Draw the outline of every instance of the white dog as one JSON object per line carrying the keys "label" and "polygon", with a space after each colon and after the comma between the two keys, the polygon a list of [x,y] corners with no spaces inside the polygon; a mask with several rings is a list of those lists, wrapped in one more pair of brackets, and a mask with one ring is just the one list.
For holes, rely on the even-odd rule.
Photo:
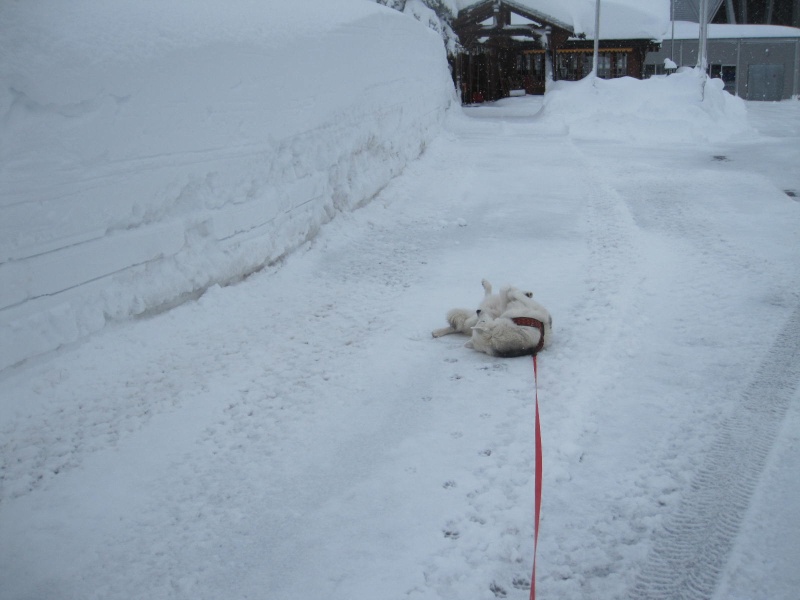
{"label": "white dog", "polygon": [[552,327],[552,318],[546,308],[534,300],[532,292],[525,292],[513,287],[505,287],[497,294],[492,294],[492,285],[484,279],[482,283],[485,293],[484,298],[476,312],[465,309],[453,309],[447,313],[448,327],[436,330],[431,333],[435,337],[456,333],[471,334],[471,339],[465,346],[497,357],[513,357],[534,354],[548,344]]}
{"label": "white dog", "polygon": [[552,318],[547,309],[526,294],[513,288],[508,292],[509,301],[504,312],[499,317],[479,310],[478,319],[472,329],[472,337],[466,346],[493,356],[507,358],[535,354],[548,344],[552,328]]}
{"label": "white dog", "polygon": [[484,289],[484,297],[477,310],[458,308],[450,310],[447,314],[448,327],[438,329],[431,332],[434,338],[457,333],[471,335],[472,329],[478,321],[480,314],[498,317],[504,313],[511,301],[510,293],[514,292],[532,298],[532,292],[519,292],[516,288],[508,287],[504,288],[497,294],[492,294],[492,285],[485,279],[481,282]]}

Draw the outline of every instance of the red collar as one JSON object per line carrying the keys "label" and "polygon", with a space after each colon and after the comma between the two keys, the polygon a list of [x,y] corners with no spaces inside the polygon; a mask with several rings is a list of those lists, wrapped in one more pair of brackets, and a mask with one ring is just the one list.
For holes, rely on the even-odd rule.
{"label": "red collar", "polygon": [[537,319],[528,317],[516,317],[511,319],[514,323],[520,326],[529,327],[533,327],[539,329],[543,334],[544,330],[544,326],[543,322]]}
{"label": "red collar", "polygon": [[537,328],[540,332],[540,339],[532,351],[532,354],[537,354],[542,348],[544,344],[544,339],[545,331],[543,322],[537,319],[528,317],[516,317],[511,319],[516,325],[524,327],[530,327]]}

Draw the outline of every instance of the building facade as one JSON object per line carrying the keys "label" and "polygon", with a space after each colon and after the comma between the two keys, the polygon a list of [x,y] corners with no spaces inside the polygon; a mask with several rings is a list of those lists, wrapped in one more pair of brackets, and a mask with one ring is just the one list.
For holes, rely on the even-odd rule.
{"label": "building facade", "polygon": [[[723,79],[727,91],[746,100],[778,101],[797,97],[800,93],[800,29],[771,25],[746,25],[710,24],[708,28],[707,57],[710,76]],[[645,77],[666,73],[664,59],[669,59],[679,66],[697,66],[699,47],[699,27],[697,23],[675,22],[674,36],[664,39],[660,49],[650,52],[645,59]]]}
{"label": "building facade", "polygon": [[[452,65],[455,82],[463,103],[491,101],[517,94],[544,94],[547,80],[580,80],[592,71],[594,41],[574,31],[573,24],[561,16],[543,13],[535,8],[536,2],[521,3],[508,0],[485,0],[460,11],[452,26],[459,39],[461,50],[453,59]],[[658,44],[649,37],[623,37],[616,39],[600,39],[597,75],[601,78],[610,78],[627,76],[643,78],[647,53],[658,49]]]}

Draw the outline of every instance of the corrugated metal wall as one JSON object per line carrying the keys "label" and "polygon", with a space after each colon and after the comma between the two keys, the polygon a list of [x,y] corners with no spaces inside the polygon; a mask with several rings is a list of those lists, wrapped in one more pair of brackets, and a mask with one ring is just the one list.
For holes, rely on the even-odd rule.
{"label": "corrugated metal wall", "polygon": [[[750,39],[713,39],[708,41],[708,60],[711,72],[715,73],[715,67],[735,67],[735,80],[726,85],[727,90],[747,100],[776,100],[789,99],[800,94],[800,39],[752,38]],[[698,39],[674,40],[674,54],[671,40],[665,39],[660,51],[648,53],[645,65],[662,66],[665,58],[670,58],[679,66],[695,66],[697,62],[698,48]]]}

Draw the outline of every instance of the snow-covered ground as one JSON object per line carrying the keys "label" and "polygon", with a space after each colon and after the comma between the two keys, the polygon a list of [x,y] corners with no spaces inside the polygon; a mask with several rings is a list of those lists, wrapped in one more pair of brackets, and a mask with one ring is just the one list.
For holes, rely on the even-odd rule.
{"label": "snow-covered ground", "polygon": [[498,360],[463,348],[463,339],[429,337],[449,307],[478,303],[481,277],[532,289],[555,315],[554,345],[539,360],[545,470],[538,590],[543,598],[683,597],[793,599],[797,586],[798,348],[800,204],[783,190],[799,190],[800,104],[747,104],[755,133],[722,143],[604,142],[570,135],[550,117],[532,118],[542,101],[525,97],[452,114],[447,133],[363,209],[339,216],[283,263],[157,316],[107,328],[89,340],[5,372],[0,382],[3,468],[0,513],[0,572],[5,598],[270,598],[527,598],[532,554],[533,377],[529,359]]}
{"label": "snow-covered ground", "polygon": [[[7,600],[307,599],[362,600],[409,598],[452,600],[528,597],[533,547],[533,376],[530,359],[495,359],[463,348],[463,337],[430,338],[450,307],[478,305],[481,279],[531,289],[555,316],[553,343],[539,359],[545,470],[537,587],[540,597],[565,599],[690,598],[791,600],[799,589],[800,439],[800,102],[746,105],[688,71],[663,80],[561,83],[544,99],[526,97],[444,113],[452,94],[441,53],[428,64],[424,45],[436,37],[407,17],[359,0],[326,0],[302,19],[315,60],[288,44],[285,30],[230,14],[211,28],[173,16],[152,32],[138,8],[121,25],[102,10],[60,20],[66,33],[94,23],[94,36],[51,47],[98,49],[82,80],[19,78],[3,89],[4,130],[2,180],[20,202],[3,205],[4,214],[40,207],[1,225],[5,280],[35,286],[0,289],[29,327],[56,350],[1,334],[3,356],[29,359],[0,371],[0,598]],[[185,162],[198,138],[187,125],[208,109],[205,96],[189,96],[184,85],[205,85],[194,62],[248,68],[240,42],[266,43],[287,77],[299,61],[328,72],[321,46],[338,58],[363,34],[377,57],[402,56],[409,39],[420,45],[408,69],[386,71],[380,61],[351,63],[348,85],[311,93],[314,104],[258,105],[258,84],[240,112],[235,84],[214,101],[228,117],[203,121],[227,140],[286,126],[287,141],[232,157],[226,146],[204,148],[203,160]],[[96,231],[95,247],[147,255],[162,228],[181,230],[181,252],[123,276],[106,276],[69,298],[72,306],[36,320],[35,300],[46,305],[57,290],[32,299],[24,294],[97,268],[91,261],[12,272],[19,249],[31,249],[59,228]],[[306,166],[320,176],[320,210],[265,228],[247,228],[252,211],[305,196],[297,169]],[[166,47],[185,48],[161,87],[146,68],[131,82],[118,75],[138,55],[165,57]],[[140,192],[96,216],[77,194],[127,182]],[[23,68],[58,76],[60,65],[30,59],[47,55],[27,21],[4,19],[5,31],[29,32]],[[224,254],[215,233],[224,221],[254,242],[244,253]],[[161,313],[148,308],[214,282],[233,282]],[[128,146],[109,143],[132,131],[131,155],[153,144],[152,162],[113,162]],[[82,143],[55,147],[22,132],[47,132],[50,125]],[[186,134],[179,150],[158,154],[166,125]],[[132,86],[130,100],[113,107],[115,95],[89,93],[111,85]],[[169,94],[182,95],[171,124],[162,122]],[[184,51],[228,31],[216,51]],[[51,0],[4,4],[19,11],[53,7]],[[58,31],[59,20],[43,11],[40,31]],[[280,248],[284,257],[236,283],[260,261],[269,263]],[[86,184],[85,173],[102,173],[99,188]],[[39,249],[43,256],[62,248],[52,239]],[[117,132],[87,127],[102,117]],[[291,133],[302,122],[314,123],[304,137]],[[100,311],[102,323],[79,309],[85,304]],[[386,77],[400,72],[404,85],[387,84]],[[36,183],[34,164],[51,178]],[[6,309],[0,324],[18,328]],[[110,218],[94,230],[87,218]],[[51,199],[35,206],[37,189]]]}

